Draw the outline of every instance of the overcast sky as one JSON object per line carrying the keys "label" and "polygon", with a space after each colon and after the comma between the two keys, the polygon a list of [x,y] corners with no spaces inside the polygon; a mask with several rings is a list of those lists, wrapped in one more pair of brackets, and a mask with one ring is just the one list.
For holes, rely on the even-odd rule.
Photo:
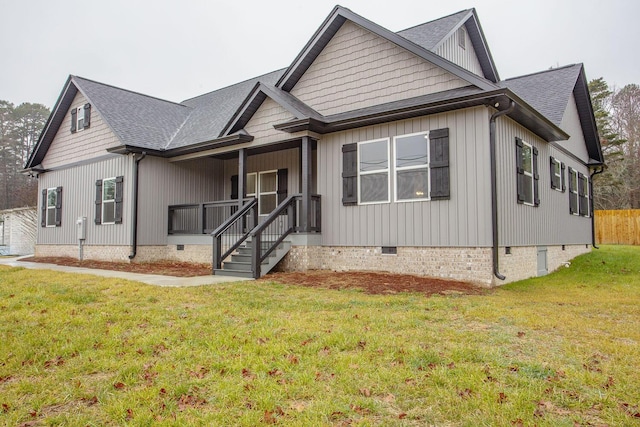
{"label": "overcast sky", "polygon": [[[53,107],[69,73],[176,102],[288,66],[335,5],[334,0],[211,1],[201,0],[101,0],[0,0],[0,99],[15,103],[34,102]],[[397,31],[475,6],[501,79],[507,78],[583,61],[588,79],[603,77],[608,83],[620,87],[630,83],[640,83],[640,26],[636,23],[640,12],[640,0],[446,0],[343,0],[340,4],[392,31]]]}

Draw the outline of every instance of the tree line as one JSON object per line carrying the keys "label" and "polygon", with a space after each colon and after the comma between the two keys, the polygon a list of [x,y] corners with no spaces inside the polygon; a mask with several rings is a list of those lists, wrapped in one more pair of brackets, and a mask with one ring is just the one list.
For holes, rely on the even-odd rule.
{"label": "tree line", "polygon": [[23,103],[17,106],[7,101],[0,100],[0,209],[5,209],[28,206],[35,206],[37,202],[37,180],[21,172],[50,114],[50,110],[45,106],[41,104]]}
{"label": "tree line", "polygon": [[588,82],[597,125],[606,165],[603,173],[594,176],[594,209],[640,209],[640,86],[636,84],[628,84],[620,89],[609,86],[602,77]]}

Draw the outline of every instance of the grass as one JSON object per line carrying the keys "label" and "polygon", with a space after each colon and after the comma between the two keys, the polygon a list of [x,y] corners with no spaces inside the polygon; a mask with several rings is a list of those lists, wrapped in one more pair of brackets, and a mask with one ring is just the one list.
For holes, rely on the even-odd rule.
{"label": "grass", "polygon": [[281,284],[257,284],[250,282],[195,288],[159,288],[117,279],[0,267],[0,425],[256,425],[276,423],[291,426],[328,425],[545,426],[603,425],[638,426],[640,415],[640,248],[610,246],[575,259],[570,267],[545,277],[514,283],[484,295],[426,297],[416,294],[373,296],[350,290],[311,289]]}

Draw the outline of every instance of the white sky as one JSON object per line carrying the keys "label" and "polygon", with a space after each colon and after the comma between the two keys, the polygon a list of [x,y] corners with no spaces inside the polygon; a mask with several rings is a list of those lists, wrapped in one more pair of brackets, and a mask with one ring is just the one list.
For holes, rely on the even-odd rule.
{"label": "white sky", "polygon": [[[0,99],[15,103],[34,102],[53,107],[68,75],[72,74],[169,100],[178,102],[237,82],[288,66],[334,7],[337,0],[274,0],[268,1],[146,0],[0,0]],[[501,78],[507,78],[583,61],[588,79],[603,77],[609,84],[621,87],[629,83],[640,83],[640,25],[636,24],[640,13],[640,1],[636,0],[392,0],[343,0],[340,4],[392,31],[397,31],[465,9],[475,7]]]}

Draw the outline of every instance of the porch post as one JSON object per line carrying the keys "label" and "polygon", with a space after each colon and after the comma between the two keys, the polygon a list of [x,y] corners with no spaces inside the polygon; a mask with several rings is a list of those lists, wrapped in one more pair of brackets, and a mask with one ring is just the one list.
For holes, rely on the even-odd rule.
{"label": "porch post", "polygon": [[303,136],[301,144],[301,168],[302,172],[301,187],[302,199],[300,217],[300,231],[305,232],[309,232],[311,227],[311,203],[312,181],[312,158],[311,141],[308,136]]}
{"label": "porch post", "polygon": [[238,209],[241,209],[244,203],[244,199],[246,196],[246,170],[247,156],[246,149],[243,148],[239,150],[238,169]]}

